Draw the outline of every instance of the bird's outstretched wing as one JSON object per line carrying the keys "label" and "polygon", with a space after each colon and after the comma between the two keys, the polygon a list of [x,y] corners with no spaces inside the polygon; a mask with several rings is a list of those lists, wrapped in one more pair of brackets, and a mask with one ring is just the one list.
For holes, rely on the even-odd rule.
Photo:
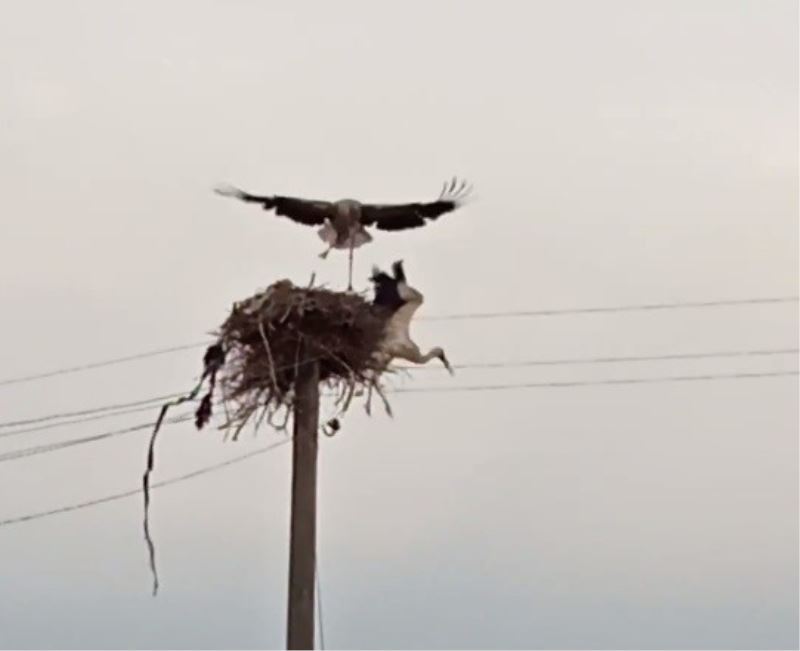
{"label": "bird's outstretched wing", "polygon": [[434,201],[425,203],[389,204],[363,204],[361,222],[368,226],[373,225],[382,230],[392,231],[419,227],[424,225],[427,220],[435,220],[441,215],[454,210],[463,204],[472,188],[464,181],[459,181],[455,177],[450,181],[445,183],[438,199]]}
{"label": "bird's outstretched wing", "polygon": [[271,196],[259,196],[250,194],[233,186],[223,185],[217,187],[214,191],[221,196],[232,197],[250,203],[260,204],[264,210],[274,210],[277,215],[284,216],[296,222],[307,225],[320,225],[324,223],[325,219],[331,216],[332,206],[330,202],[275,195]]}

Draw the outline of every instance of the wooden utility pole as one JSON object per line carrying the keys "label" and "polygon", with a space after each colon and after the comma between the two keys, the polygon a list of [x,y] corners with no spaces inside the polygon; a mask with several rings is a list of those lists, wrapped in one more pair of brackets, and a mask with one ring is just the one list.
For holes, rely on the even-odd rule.
{"label": "wooden utility pole", "polygon": [[317,362],[305,361],[299,365],[295,385],[290,543],[287,631],[287,649],[314,649],[314,618],[316,527],[316,493],[319,415],[319,366]]}

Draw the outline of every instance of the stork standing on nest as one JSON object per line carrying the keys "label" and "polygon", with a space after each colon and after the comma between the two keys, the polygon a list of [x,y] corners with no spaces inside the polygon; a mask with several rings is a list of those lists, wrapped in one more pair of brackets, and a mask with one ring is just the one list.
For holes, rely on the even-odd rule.
{"label": "stork standing on nest", "polygon": [[268,196],[253,195],[235,187],[226,185],[217,187],[214,192],[223,196],[233,197],[246,202],[260,204],[265,211],[274,210],[277,215],[286,217],[298,223],[313,226],[321,226],[317,235],[329,246],[320,255],[324,260],[332,249],[347,249],[349,253],[348,291],[352,290],[353,250],[373,240],[365,227],[373,226],[380,230],[391,231],[417,228],[462,205],[471,189],[466,182],[454,178],[444,184],[439,197],[435,201],[398,204],[370,204],[348,199],[331,202],[276,195]]}
{"label": "stork standing on nest", "polygon": [[375,288],[374,305],[386,310],[391,314],[387,323],[384,338],[380,345],[378,354],[385,359],[384,366],[388,366],[393,359],[398,358],[418,364],[424,364],[433,359],[439,359],[452,375],[453,371],[442,347],[435,347],[423,354],[419,347],[410,337],[410,323],[414,314],[423,303],[424,297],[420,292],[408,285],[401,261],[397,261],[392,266],[393,276],[374,268],[371,279]]}

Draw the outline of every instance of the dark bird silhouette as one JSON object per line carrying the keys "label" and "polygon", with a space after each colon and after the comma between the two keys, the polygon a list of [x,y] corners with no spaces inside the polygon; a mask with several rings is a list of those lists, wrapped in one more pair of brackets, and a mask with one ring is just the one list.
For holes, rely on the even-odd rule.
{"label": "dark bird silhouette", "polygon": [[238,199],[245,202],[260,204],[264,210],[270,211],[274,210],[276,215],[284,216],[298,223],[311,226],[319,226],[318,235],[328,246],[320,255],[324,260],[332,249],[347,249],[349,253],[348,291],[352,289],[353,250],[371,241],[372,237],[365,227],[374,227],[386,231],[394,231],[420,227],[444,214],[455,210],[463,204],[471,190],[467,183],[454,177],[451,181],[445,183],[438,198],[434,201],[397,204],[371,204],[348,199],[331,202],[276,195],[268,196],[254,195],[232,186],[220,186],[214,190],[217,194]]}

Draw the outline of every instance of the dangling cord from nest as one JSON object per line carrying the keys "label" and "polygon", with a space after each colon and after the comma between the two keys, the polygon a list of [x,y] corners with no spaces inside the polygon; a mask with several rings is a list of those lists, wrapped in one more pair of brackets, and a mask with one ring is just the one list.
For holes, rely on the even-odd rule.
{"label": "dangling cord from nest", "polygon": [[198,383],[188,394],[166,403],[162,406],[154,427],[148,446],[146,470],[143,476],[144,509],[143,526],[144,536],[148,551],[149,565],[153,580],[153,586],[152,595],[156,596],[159,586],[159,581],[155,557],[155,547],[150,533],[149,522],[150,490],[150,476],[154,468],[155,447],[156,439],[168,410],[173,407],[195,399],[199,393],[205,380],[209,377],[209,390],[202,400],[197,410],[195,423],[199,430],[211,417],[212,394],[216,383],[216,374],[224,363],[225,355],[222,345],[218,343],[208,347],[204,356],[204,368],[203,373]]}

